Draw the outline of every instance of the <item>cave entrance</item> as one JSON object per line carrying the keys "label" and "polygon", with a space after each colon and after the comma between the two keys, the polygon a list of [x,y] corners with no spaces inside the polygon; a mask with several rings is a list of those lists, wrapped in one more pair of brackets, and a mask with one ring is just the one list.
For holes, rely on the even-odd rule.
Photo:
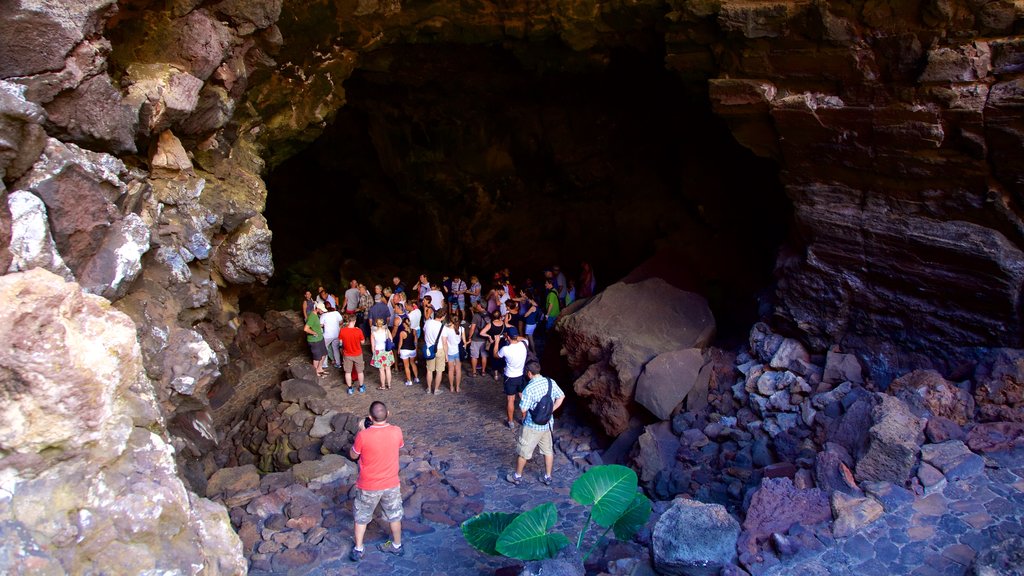
{"label": "cave entrance", "polygon": [[424,270],[438,276],[456,271],[488,278],[497,269],[510,267],[515,281],[558,262],[571,278],[582,260],[592,263],[601,286],[612,283],[655,254],[662,254],[663,270],[710,299],[722,335],[745,333],[757,313],[756,295],[770,285],[777,250],[786,235],[791,212],[774,162],[757,157],[735,142],[726,125],[712,114],[705,82],[687,82],[665,68],[662,47],[616,49],[598,56],[578,53],[552,45],[518,49],[457,45],[398,45],[371,54],[345,83],[347,104],[311,146],[270,171],[266,215],[272,231],[276,271],[264,307],[296,307],[303,290],[320,282],[342,292],[341,280],[354,276],[380,282],[397,273],[410,280]]}

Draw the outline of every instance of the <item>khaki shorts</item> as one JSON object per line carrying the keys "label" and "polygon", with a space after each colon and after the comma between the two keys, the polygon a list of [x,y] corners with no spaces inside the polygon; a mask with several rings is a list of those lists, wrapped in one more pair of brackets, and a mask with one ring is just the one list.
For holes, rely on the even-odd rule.
{"label": "khaki shorts", "polygon": [[347,373],[351,372],[353,366],[357,367],[357,372],[364,372],[364,360],[361,354],[360,356],[343,356],[343,371]]}
{"label": "khaki shorts", "polygon": [[439,353],[435,358],[426,360],[426,368],[427,372],[431,372],[444,373],[446,366],[446,360],[444,356]]}
{"label": "khaki shorts", "polygon": [[389,489],[374,491],[368,491],[357,488],[357,494],[354,504],[354,520],[356,524],[365,525],[369,524],[373,517],[374,510],[379,502],[383,511],[384,518],[389,522],[395,522],[403,518],[403,502],[399,485]]}
{"label": "khaki shorts", "polygon": [[542,455],[546,456],[553,455],[552,435],[550,429],[537,430],[524,426],[522,426],[517,445],[517,449],[518,455],[527,460],[531,459],[535,448],[537,448]]}

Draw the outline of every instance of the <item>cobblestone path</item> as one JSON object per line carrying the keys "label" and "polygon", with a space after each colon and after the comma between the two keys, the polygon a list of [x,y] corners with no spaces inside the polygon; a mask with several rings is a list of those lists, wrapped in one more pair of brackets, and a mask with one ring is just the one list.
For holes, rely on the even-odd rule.
{"label": "cobblestone path", "polygon": [[[576,452],[587,452],[589,431],[574,425],[570,406],[556,414],[556,453],[552,486],[545,486],[538,481],[543,465],[539,453],[528,463],[522,483],[517,487],[504,480],[514,461],[517,432],[507,429],[505,421],[505,399],[500,383],[489,377],[464,378],[459,394],[449,392],[446,379],[440,395],[428,395],[422,383],[407,387],[398,379],[389,391],[377,390],[376,370],[366,373],[366,393],[348,396],[336,370],[332,368],[320,384],[327,388],[329,396],[337,395],[355,413],[364,414],[373,400],[384,400],[392,413],[391,422],[402,427],[406,445],[402,452],[403,484],[421,470],[424,461],[443,474],[448,482],[478,480],[484,511],[523,511],[548,501],[556,502],[560,521],[556,528],[574,540],[585,519],[585,509],[571,502],[568,495],[571,484],[581,473],[560,447],[574,446]],[[366,558],[357,565],[348,560],[351,543],[351,526],[345,526],[328,536],[321,546],[318,565],[310,567],[306,574],[368,574],[473,576],[492,573],[498,568],[518,564],[512,559],[484,556],[466,543],[457,524],[449,526],[442,515],[437,523],[429,520],[425,510],[423,519],[403,521],[403,536],[407,551],[404,557],[393,557],[377,552],[375,545],[387,539],[386,524],[376,519],[366,532]]]}

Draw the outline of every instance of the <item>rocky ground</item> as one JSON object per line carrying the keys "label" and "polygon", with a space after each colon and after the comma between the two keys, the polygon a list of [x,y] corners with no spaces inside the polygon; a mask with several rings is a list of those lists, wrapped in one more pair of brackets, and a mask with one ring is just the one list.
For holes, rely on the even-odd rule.
{"label": "rocky ground", "polygon": [[[558,529],[574,540],[585,520],[585,509],[571,502],[568,495],[571,484],[596,457],[590,442],[593,432],[575,423],[572,406],[558,416],[554,484],[548,488],[538,481],[542,466],[538,456],[528,465],[524,483],[516,487],[504,480],[513,462],[516,433],[505,427],[504,397],[499,383],[489,377],[465,378],[461,393],[426,394],[423,383],[408,387],[400,384],[387,391],[376,390],[377,377],[367,372],[366,393],[348,396],[339,371],[329,367],[327,376],[318,380],[323,396],[308,381],[301,384],[307,397],[298,399],[296,379],[283,383],[284,397],[295,402],[280,401],[281,388],[269,391],[275,409],[279,406],[290,422],[304,405],[318,411],[321,423],[331,423],[319,431],[315,417],[309,419],[306,433],[316,437],[317,451],[346,454],[357,419],[348,414],[363,416],[373,400],[383,400],[392,412],[392,422],[403,428],[406,444],[401,457],[405,518],[402,525],[409,550],[403,559],[378,554],[372,546],[387,539],[387,526],[379,519],[367,529],[367,557],[357,566],[347,559],[352,546],[352,502],[355,467],[345,459],[331,455],[299,462],[287,471],[258,476],[256,464],[280,468],[279,450],[268,460],[224,468],[210,479],[207,493],[227,504],[251,562],[250,573],[314,573],[353,574],[360,573],[476,575],[520,564],[510,559],[484,556],[465,543],[458,524],[482,511],[521,511],[552,500],[560,511]],[[638,555],[644,550],[636,544],[611,548],[611,554]],[[292,360],[290,372],[304,375],[308,360],[301,355]],[[305,457],[312,453],[303,445],[293,458]]]}

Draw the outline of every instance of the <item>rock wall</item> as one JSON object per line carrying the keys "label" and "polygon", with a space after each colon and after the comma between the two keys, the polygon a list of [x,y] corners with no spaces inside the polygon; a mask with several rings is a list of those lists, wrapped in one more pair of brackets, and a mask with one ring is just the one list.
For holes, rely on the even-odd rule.
{"label": "rock wall", "polygon": [[226,509],[192,493],[180,479],[151,381],[144,374],[134,323],[99,296],[84,294],[79,286],[41,269],[0,277],[0,394],[5,399],[0,411],[0,520],[4,553],[0,557],[0,572],[14,574],[37,573],[73,573],[137,574],[143,572],[241,574],[247,570],[239,539],[232,530]]}

